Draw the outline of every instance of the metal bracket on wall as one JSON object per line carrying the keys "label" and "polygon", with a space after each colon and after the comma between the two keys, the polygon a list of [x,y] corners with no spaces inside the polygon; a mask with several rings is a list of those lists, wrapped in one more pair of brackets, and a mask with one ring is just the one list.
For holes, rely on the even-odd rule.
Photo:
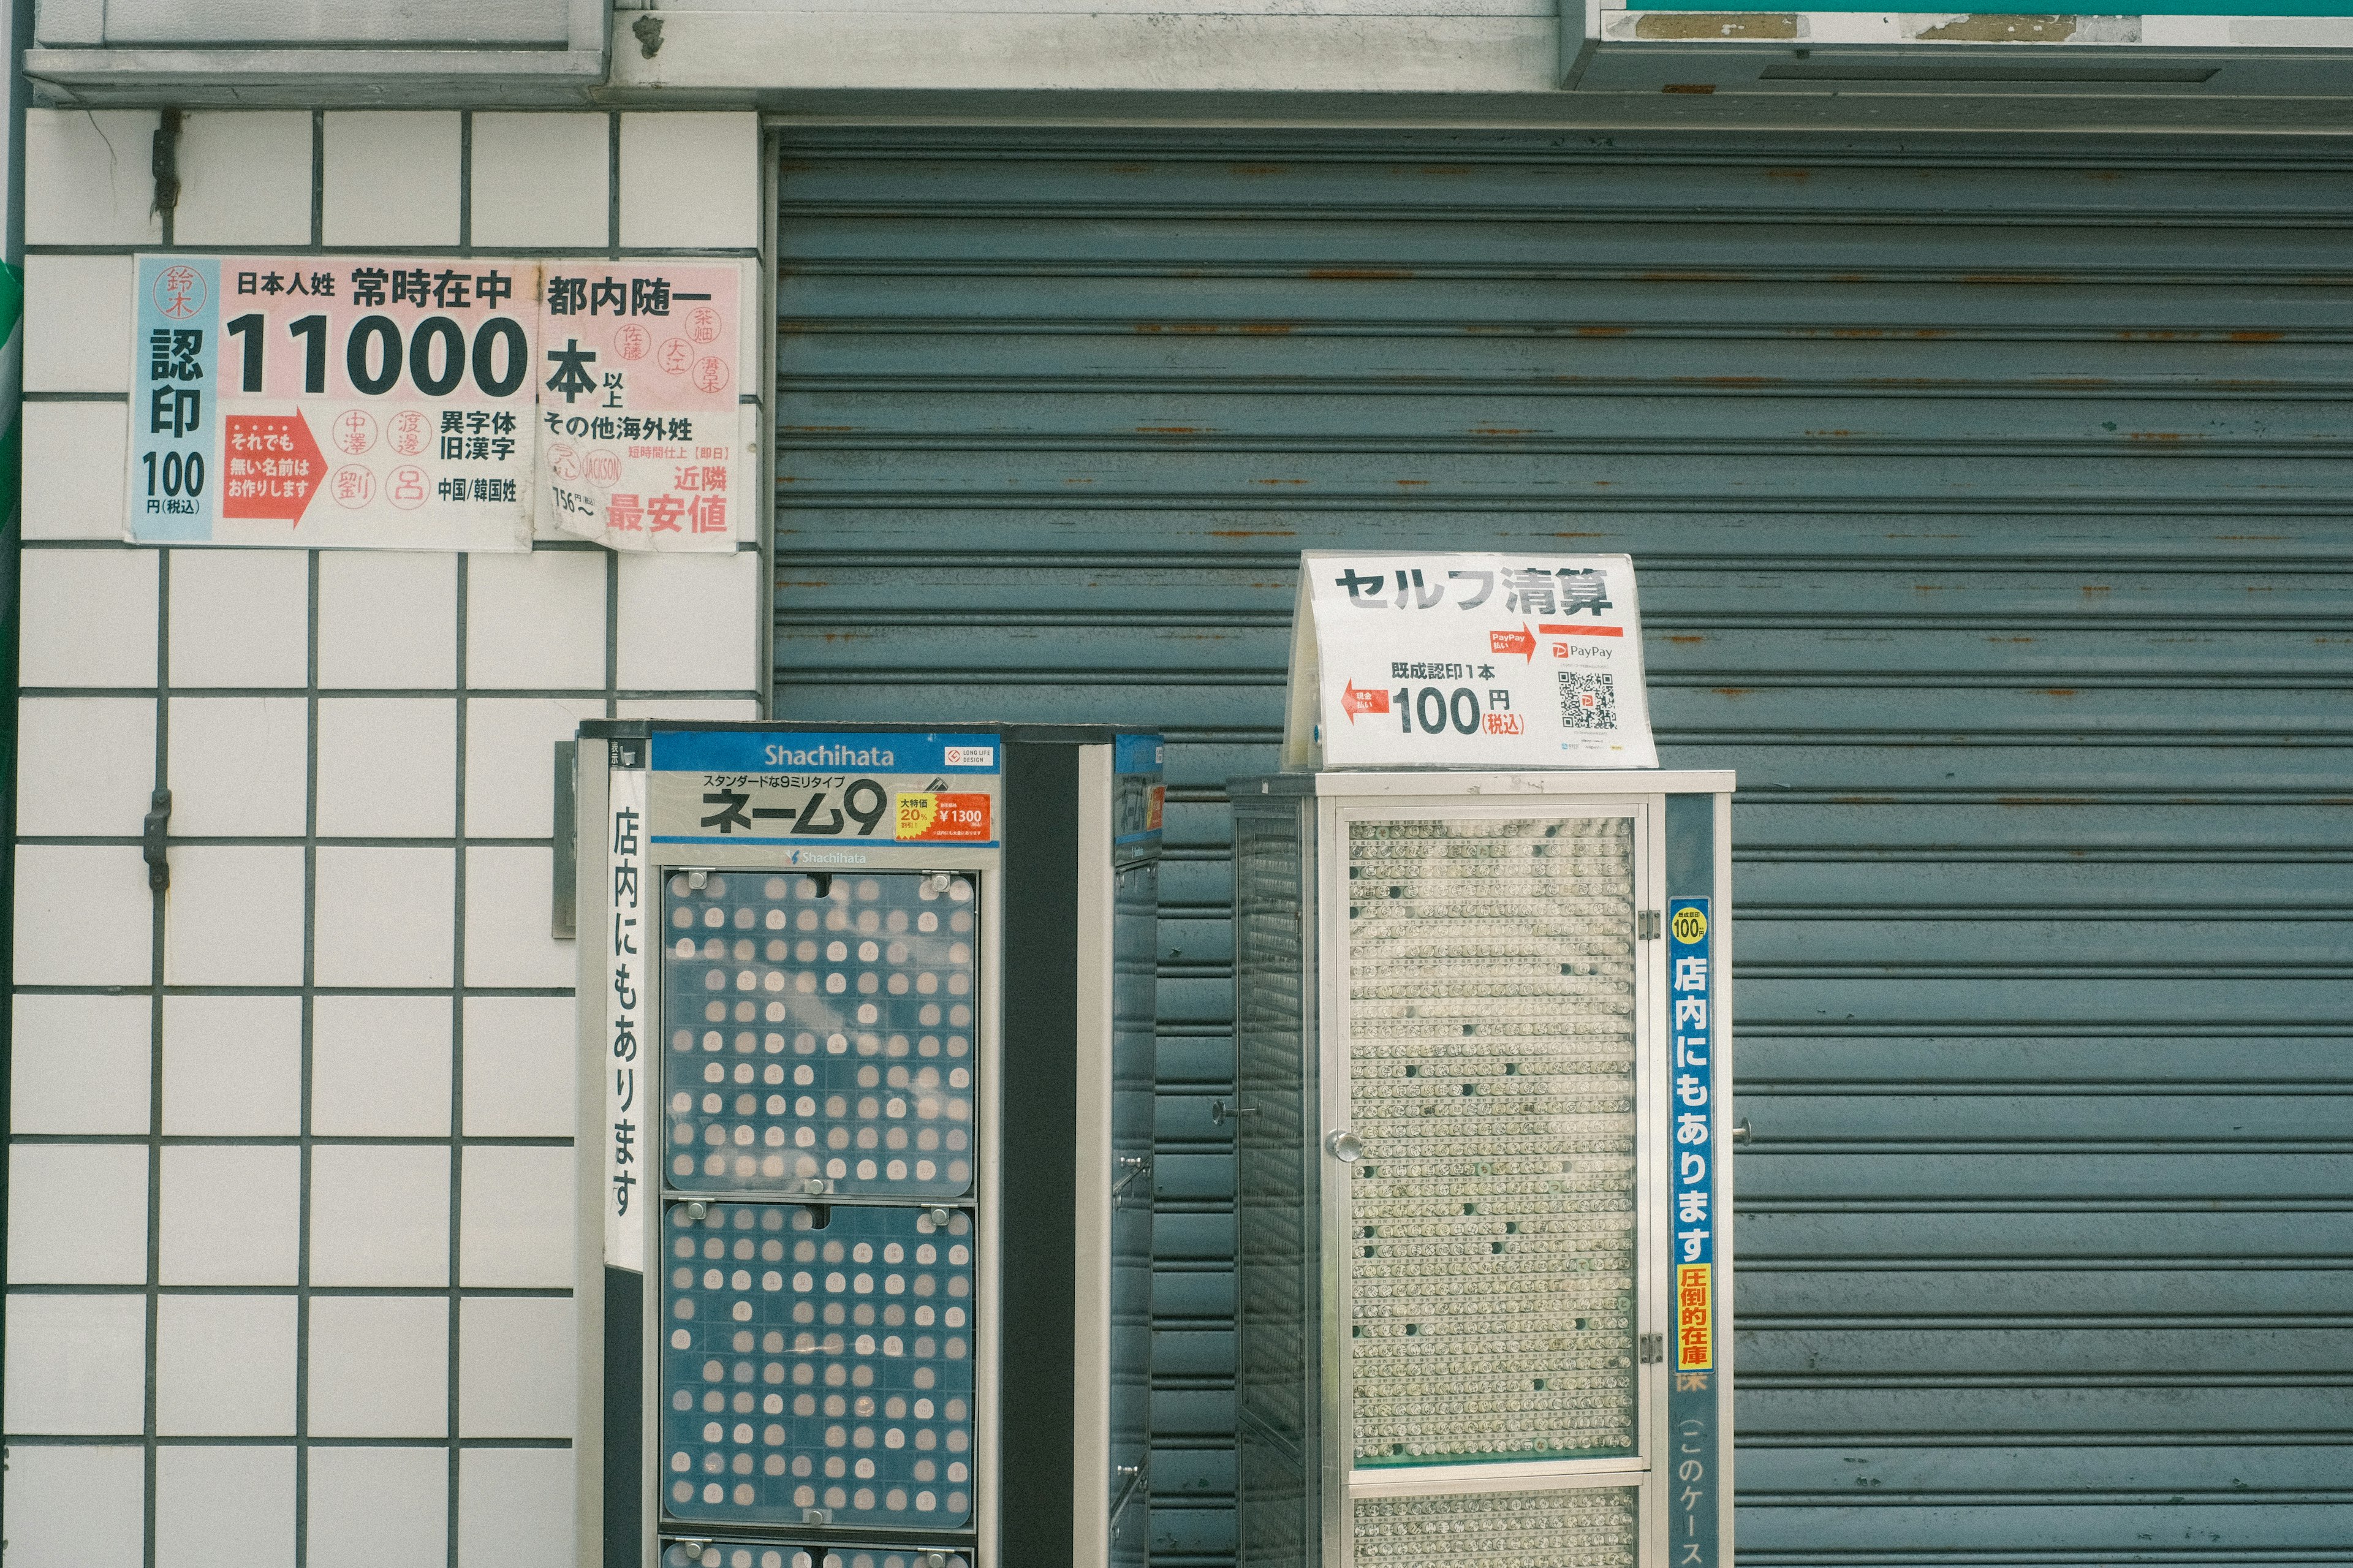
{"label": "metal bracket on wall", "polygon": [[166,856],[168,826],[172,811],[172,793],[166,788],[153,792],[150,810],[142,819],[142,858],[147,866],[150,888],[157,892],[167,889],[170,884],[170,869]]}
{"label": "metal bracket on wall", "polygon": [[1662,1333],[1644,1333],[1639,1337],[1639,1358],[1641,1364],[1656,1364],[1664,1361],[1664,1337]]}
{"label": "metal bracket on wall", "polygon": [[577,846],[576,741],[559,741],[554,746],[553,832],[554,836],[551,921],[551,933],[557,940],[576,940],[578,856]]}
{"label": "metal bracket on wall", "polygon": [[1653,909],[1638,911],[1638,941],[1655,941],[1660,939],[1662,932],[1662,912]]}

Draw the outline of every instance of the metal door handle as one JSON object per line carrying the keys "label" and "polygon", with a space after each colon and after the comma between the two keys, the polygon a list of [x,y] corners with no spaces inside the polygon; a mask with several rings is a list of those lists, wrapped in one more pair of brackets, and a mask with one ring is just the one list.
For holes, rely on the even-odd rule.
{"label": "metal door handle", "polygon": [[1240,1106],[1238,1100],[1231,1102],[1220,1099],[1211,1100],[1210,1112],[1213,1124],[1221,1125],[1229,1121],[1244,1116],[1261,1114],[1257,1109]]}
{"label": "metal door handle", "polygon": [[1327,1152],[1335,1159],[1345,1163],[1354,1163],[1361,1158],[1363,1147],[1360,1138],[1349,1130],[1334,1130],[1326,1133],[1324,1143]]}

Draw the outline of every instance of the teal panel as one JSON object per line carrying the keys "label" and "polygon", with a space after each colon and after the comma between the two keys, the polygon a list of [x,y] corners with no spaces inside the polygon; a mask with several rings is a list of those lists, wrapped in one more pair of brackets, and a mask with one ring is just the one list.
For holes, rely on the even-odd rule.
{"label": "teal panel", "polygon": [[2344,156],[2273,142],[1754,139],[1738,148],[1619,135],[793,132],[780,183],[777,711],[810,721],[1106,720],[1160,727],[1171,740],[1162,898],[1153,1538],[1163,1568],[1231,1563],[1233,1152],[1208,1104],[1233,1088],[1227,777],[1271,767],[1299,549],[1430,545],[1634,554],[1663,759],[1741,771],[1735,818],[1740,1110],[1758,1134],[1740,1167],[1741,1561],[1775,1566],[2353,1563],[2353,211]]}

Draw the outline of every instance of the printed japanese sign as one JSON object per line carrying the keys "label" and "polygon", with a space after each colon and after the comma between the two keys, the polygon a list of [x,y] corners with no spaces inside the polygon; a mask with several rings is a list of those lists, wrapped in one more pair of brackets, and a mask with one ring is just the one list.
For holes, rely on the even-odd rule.
{"label": "printed japanese sign", "polygon": [[282,257],[167,255],[138,258],[127,537],[136,542],[485,550],[527,550],[532,534],[531,438],[540,271],[536,263],[497,258]]}
{"label": "printed japanese sign", "polygon": [[1715,1568],[1720,1560],[1719,1509],[1723,1457],[1717,1374],[1722,1332],[1716,1236],[1721,1227],[1716,1165],[1722,1157],[1713,1064],[1716,1038],[1710,898],[1672,898],[1667,910],[1671,1060],[1668,1123],[1671,1319],[1673,1342],[1669,1405],[1674,1461],[1667,1501],[1674,1564]]}
{"label": "printed japanese sign", "polygon": [[656,732],[651,739],[653,841],[662,844],[791,846],[790,865],[816,867],[866,864],[864,847],[927,845],[983,848],[996,845],[1001,826],[999,745],[996,735],[891,732],[767,732],[686,731]]}
{"label": "printed japanese sign", "polygon": [[604,1096],[610,1129],[606,1155],[607,1193],[604,1209],[604,1257],[607,1265],[641,1272],[645,1265],[645,1213],[659,1188],[659,1171],[643,1175],[641,1131],[650,1118],[639,1103],[641,1087],[652,1088],[652,1063],[641,1056],[647,994],[659,933],[643,906],[650,893],[647,869],[647,794],[642,742],[614,742],[610,794],[604,833],[607,847],[605,864],[609,932],[594,935],[609,942],[605,1004],[610,1073]]}
{"label": "printed japanese sign", "polygon": [[751,474],[744,416],[743,307],[749,291],[745,268],[726,262],[659,261],[608,264],[550,260],[539,325],[551,373],[543,378],[536,450],[543,531],[558,531],[623,550],[730,552],[749,520]]}
{"label": "printed japanese sign", "polygon": [[1283,763],[1286,767],[1378,768],[1655,767],[1658,762],[1649,726],[1633,568],[1626,556],[1421,553],[1365,554],[1303,552],[1293,637]]}

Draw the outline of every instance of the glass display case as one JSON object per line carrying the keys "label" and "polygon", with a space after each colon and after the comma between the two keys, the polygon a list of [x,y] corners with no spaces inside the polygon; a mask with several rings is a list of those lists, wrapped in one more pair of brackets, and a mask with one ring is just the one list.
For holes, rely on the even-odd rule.
{"label": "glass display case", "polygon": [[1235,781],[1237,1094],[1229,1107],[1239,1150],[1240,1561],[1248,1568],[1415,1568],[1458,1561],[1493,1568],[1599,1568],[1730,1564],[1728,1358],[1714,1325],[1728,1310],[1728,978],[1725,973],[1729,774],[1651,772],[1430,773],[1294,773]]}
{"label": "glass display case", "polygon": [[1040,1562],[1133,1568],[1147,1563],[1153,1089],[1161,749],[1157,737],[1066,726],[947,732],[614,723],[583,726],[578,808],[584,1058],[583,1329],[580,1561],[618,1568],[992,1568]]}

